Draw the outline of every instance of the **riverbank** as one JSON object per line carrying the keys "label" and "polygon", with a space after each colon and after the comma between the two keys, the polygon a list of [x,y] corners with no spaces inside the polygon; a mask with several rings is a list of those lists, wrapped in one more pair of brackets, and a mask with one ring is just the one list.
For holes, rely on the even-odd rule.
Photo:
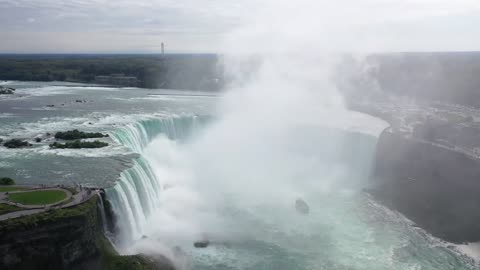
{"label": "riverbank", "polygon": [[[52,186],[47,186],[43,185],[39,186],[34,186],[23,185],[19,186],[9,186],[4,191],[0,191],[0,204],[14,206],[7,211],[4,211],[0,216],[0,220],[6,220],[40,213],[54,209],[59,209],[66,208],[78,205],[87,201],[98,194],[98,190],[86,188],[76,187]],[[50,198],[49,194],[43,195],[42,192],[62,192],[66,195],[54,199]],[[19,197],[20,201],[14,198]]]}
{"label": "riverbank", "polygon": [[0,261],[0,268],[5,269],[65,269],[95,255],[99,251],[95,243],[98,232],[99,221],[97,215],[97,201],[96,197],[92,197],[91,199],[82,204],[66,208],[50,210],[10,219],[0,220],[0,253],[2,257]]}
{"label": "riverbank", "polygon": [[219,90],[222,86],[222,73],[218,69],[218,56],[213,54],[208,55],[202,54],[137,55],[133,54],[116,55],[112,54],[108,55],[95,54],[85,55],[79,54],[75,55],[61,54],[54,55],[0,55],[0,80],[29,81],[53,81],[83,83],[92,83],[112,86],[127,87],[154,88],[202,90]]}
{"label": "riverbank", "polygon": [[103,234],[104,222],[99,207],[100,196],[92,196],[86,201],[73,206],[36,213],[12,219],[0,220],[0,268],[8,270],[39,269],[92,269],[121,270],[125,269],[152,270],[173,270],[172,266],[166,259],[160,260],[147,257],[142,255],[130,256],[121,256],[117,253]]}

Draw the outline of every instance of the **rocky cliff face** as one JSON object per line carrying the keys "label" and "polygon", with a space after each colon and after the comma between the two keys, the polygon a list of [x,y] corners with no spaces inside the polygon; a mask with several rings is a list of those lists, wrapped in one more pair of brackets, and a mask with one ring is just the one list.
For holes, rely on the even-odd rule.
{"label": "rocky cliff face", "polygon": [[[144,256],[146,255],[120,256],[103,234],[102,216],[99,212],[101,204],[97,204],[100,198],[95,196],[89,201],[71,208],[60,209],[9,220],[0,221],[0,270],[30,270],[34,269],[51,270],[62,270],[67,269],[82,270],[174,270],[173,264],[165,257],[160,255]],[[108,210],[112,207],[105,199],[106,228],[115,228],[113,213]]]}
{"label": "rocky cliff face", "polygon": [[373,196],[388,206],[399,211],[435,236],[455,243],[480,241],[480,160],[463,153],[389,132],[385,130],[380,137],[377,147],[376,160],[374,171],[375,184],[370,191]]}
{"label": "rocky cliff face", "polygon": [[44,213],[16,219],[4,221],[0,222],[0,269],[68,269],[85,261],[95,257],[99,254],[99,250],[97,246],[97,236],[99,235],[101,226],[97,211],[97,198],[95,197],[89,201],[79,206],[69,209],[64,209],[54,210]]}

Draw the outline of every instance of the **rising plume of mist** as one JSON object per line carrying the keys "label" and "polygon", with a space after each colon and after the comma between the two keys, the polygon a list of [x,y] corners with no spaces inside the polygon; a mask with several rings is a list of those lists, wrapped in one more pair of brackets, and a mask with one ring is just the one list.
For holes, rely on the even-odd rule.
{"label": "rising plume of mist", "polygon": [[214,241],[234,241],[248,236],[252,228],[240,228],[225,216],[225,211],[249,211],[263,205],[288,209],[296,198],[358,188],[349,168],[339,162],[338,149],[342,148],[345,138],[337,133],[324,133],[325,128],[332,127],[343,129],[368,127],[371,134],[376,135],[386,126],[346,110],[345,103],[334,82],[336,67],[343,53],[381,49],[383,45],[381,36],[374,36],[375,25],[401,18],[388,5],[389,1],[316,1],[310,0],[288,1],[270,1],[258,1],[257,9],[243,19],[244,24],[226,37],[223,47],[226,53],[223,60],[229,83],[217,109],[216,120],[186,145],[180,145],[162,137],[152,143],[146,153],[153,165],[157,175],[169,188],[165,190],[157,213],[151,218],[145,232],[150,239],[137,244],[134,251],[147,252],[158,251],[160,246],[169,247],[176,246],[189,247],[206,232]]}

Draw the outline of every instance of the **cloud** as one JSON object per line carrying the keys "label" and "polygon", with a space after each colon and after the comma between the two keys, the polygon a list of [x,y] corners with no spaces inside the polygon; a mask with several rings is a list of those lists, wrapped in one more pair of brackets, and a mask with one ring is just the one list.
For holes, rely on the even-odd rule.
{"label": "cloud", "polygon": [[146,0],[134,1],[126,1],[80,0],[67,2],[50,0],[12,1],[8,0],[0,3],[0,15],[12,23],[5,25],[7,27],[14,27],[19,15],[24,14],[34,14],[43,19],[50,30],[59,30],[78,31],[88,27],[92,31],[108,31],[112,29],[129,29],[141,27],[148,29],[158,28],[177,31],[187,31],[191,29],[198,31],[202,28],[206,30],[213,28],[222,28],[235,23],[235,14],[230,11],[230,6],[213,1],[184,1],[180,3],[168,0],[160,1],[150,1]]}
{"label": "cloud", "polygon": [[[131,50],[130,44],[138,46],[137,52],[145,48],[158,48],[152,43],[161,40],[173,46],[167,46],[176,51],[201,51],[216,52],[221,50],[221,42],[226,34],[249,21],[254,14],[263,13],[274,21],[278,21],[295,19],[295,13],[322,14],[322,18],[307,18],[327,21],[342,19],[358,27],[383,30],[381,24],[400,30],[393,33],[407,32],[409,26],[414,26],[412,32],[416,36],[422,35],[413,30],[429,27],[433,29],[449,29],[449,24],[458,24],[462,21],[477,22],[480,6],[480,2],[475,0],[458,0],[454,1],[440,0],[308,0],[289,1],[283,0],[141,0],[134,1],[120,0],[74,0],[70,1],[50,0],[0,0],[0,34],[15,39],[0,45],[0,52],[41,52],[31,44],[58,44],[64,52],[75,52],[85,45],[85,51],[95,51],[96,43],[99,49],[106,47],[105,40],[111,39],[119,42],[110,46],[113,51]],[[452,30],[441,35],[460,35],[464,37],[477,34],[476,30],[455,28],[456,34]],[[59,40],[69,37],[81,43],[74,46],[67,40]],[[289,15],[277,11],[286,9],[291,11]],[[54,35],[62,32],[53,40],[46,40]],[[316,34],[309,33],[306,28],[303,34]]]}

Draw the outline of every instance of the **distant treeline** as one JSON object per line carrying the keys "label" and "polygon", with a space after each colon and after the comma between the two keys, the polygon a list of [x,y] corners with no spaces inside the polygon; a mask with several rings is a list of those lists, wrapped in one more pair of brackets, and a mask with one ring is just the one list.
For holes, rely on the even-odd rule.
{"label": "distant treeline", "polygon": [[[211,54],[203,54],[182,55],[177,55],[20,55],[0,55],[0,80],[45,81],[53,81],[94,82],[95,76],[121,73],[139,79],[139,87],[199,90],[217,90],[222,88],[228,78],[224,76],[223,67],[219,65],[219,56]],[[436,100],[480,107],[480,52],[454,52],[452,53],[402,53],[370,55],[360,63],[352,57],[346,56],[340,67],[338,81],[341,89],[349,95],[354,94],[353,99],[367,95],[373,90],[429,100]],[[255,70],[255,62],[243,67],[243,72]],[[243,74],[245,81],[249,77]],[[353,82],[345,84],[346,81]]]}
{"label": "distant treeline", "polygon": [[41,81],[66,81],[91,83],[95,81],[95,76],[117,74],[125,74],[125,76],[135,76],[140,81],[138,86],[146,88],[160,88],[202,90],[218,90],[222,84],[222,73],[218,67],[217,55],[94,55],[0,55],[0,80]]}

